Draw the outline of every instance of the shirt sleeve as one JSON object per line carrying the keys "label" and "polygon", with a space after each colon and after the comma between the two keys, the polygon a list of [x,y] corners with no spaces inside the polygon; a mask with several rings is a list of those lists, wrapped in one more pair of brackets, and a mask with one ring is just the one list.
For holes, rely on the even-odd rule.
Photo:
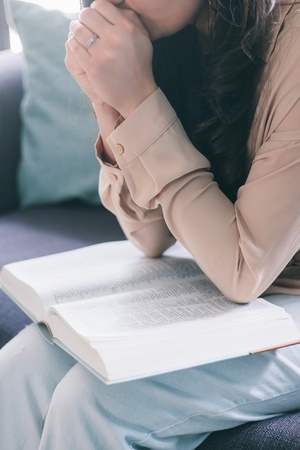
{"label": "shirt sleeve", "polygon": [[[109,136],[108,140],[117,161],[118,168],[113,169],[119,178],[119,187],[110,194],[111,199],[118,193],[119,199],[111,200],[120,220],[126,217],[140,216],[140,221],[134,220],[134,231],[150,224],[152,217],[159,221],[161,227],[167,226],[173,236],[188,249],[202,269],[227,297],[235,301],[246,302],[258,297],[273,283],[299,249],[300,215],[300,122],[294,118],[300,118],[300,64],[299,57],[288,67],[289,58],[284,68],[286,75],[284,82],[280,83],[280,74],[272,89],[273,100],[269,105],[268,128],[269,132],[256,154],[246,184],[239,189],[237,202],[233,205],[220,190],[211,173],[208,160],[192,146],[174,111],[161,91],[157,91],[150,97]],[[156,230],[149,227],[150,241],[154,243]],[[126,198],[126,206],[121,207],[116,204]],[[127,207],[133,209],[128,216],[126,211]],[[139,242],[139,246],[143,249],[144,242]],[[299,41],[293,50],[298,49]],[[110,176],[107,172],[102,178]],[[102,185],[102,193],[106,187]]]}
{"label": "shirt sleeve", "polygon": [[154,209],[149,210],[139,206],[133,200],[128,188],[122,172],[118,166],[113,166],[105,162],[105,154],[101,136],[99,135],[96,145],[96,152],[101,168],[99,180],[99,195],[104,206],[116,216],[123,230],[126,237],[130,240],[149,257],[155,257],[161,254],[176,241],[166,224],[160,206]]}

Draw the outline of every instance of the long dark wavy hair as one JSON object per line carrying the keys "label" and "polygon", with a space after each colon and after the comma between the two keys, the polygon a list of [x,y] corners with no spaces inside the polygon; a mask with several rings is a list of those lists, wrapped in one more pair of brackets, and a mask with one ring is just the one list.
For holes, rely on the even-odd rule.
{"label": "long dark wavy hair", "polygon": [[153,64],[155,76],[158,84],[163,90],[179,116],[189,137],[198,150],[206,156],[211,164],[211,170],[220,188],[231,201],[235,201],[239,187],[244,184],[249,170],[248,140],[254,116],[257,99],[256,92],[264,65],[261,57],[266,44],[273,19],[276,0],[211,0],[211,24],[205,52],[199,41],[199,35],[194,27],[189,26],[175,35],[155,42]]}

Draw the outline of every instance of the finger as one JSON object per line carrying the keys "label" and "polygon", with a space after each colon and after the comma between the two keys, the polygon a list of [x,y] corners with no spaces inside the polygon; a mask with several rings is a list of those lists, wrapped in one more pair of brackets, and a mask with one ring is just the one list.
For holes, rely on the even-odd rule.
{"label": "finger", "polygon": [[95,10],[109,23],[113,25],[117,25],[120,22],[124,20],[124,18],[128,19],[129,21],[133,23],[142,31],[146,34],[149,35],[148,31],[145,28],[137,14],[132,10],[124,7],[116,6],[109,1],[105,0],[97,0],[92,3],[91,8]]}
{"label": "finger", "polygon": [[88,45],[93,43],[91,39],[95,36],[99,37],[91,30],[86,26],[77,20],[73,20],[69,25],[69,29],[71,34],[69,37],[70,39],[74,38],[80,45],[86,49],[90,46]]}
{"label": "finger", "polygon": [[135,12],[130,9],[122,9],[122,11],[123,19],[127,19],[128,21],[129,22],[133,24],[143,33],[147,36],[149,37],[149,33],[148,30],[147,30],[139,17]]}
{"label": "finger", "polygon": [[73,37],[80,44],[85,48],[86,44],[90,38],[94,35],[93,31],[91,30],[86,26],[77,20],[72,20],[72,21],[69,26],[69,28],[71,35],[68,37],[72,38]]}
{"label": "finger", "polygon": [[79,16],[79,21],[88,27],[94,34],[100,34],[111,28],[112,26],[117,25],[125,21],[126,22],[133,24],[142,32],[149,37],[149,33],[138,16],[133,10],[126,8],[115,7],[112,3],[106,0],[98,0],[93,2],[90,8],[83,9]]}
{"label": "finger", "polygon": [[91,5],[91,9],[93,9],[99,13],[106,21],[112,25],[114,25],[118,23],[122,18],[122,10],[110,2],[106,0],[95,0]]}
{"label": "finger", "polygon": [[79,16],[79,20],[96,33],[97,26],[101,26],[101,29],[105,30],[113,25],[116,25],[124,21],[124,19],[128,20],[141,28],[145,29],[137,15],[133,10],[126,8],[121,8],[116,6],[110,2],[106,0],[97,0],[92,3],[91,7],[86,9],[81,12]]}
{"label": "finger", "polygon": [[[77,40],[72,32],[70,32],[68,37],[67,44],[68,47],[72,52],[74,56],[78,61],[82,67],[86,66],[90,62],[91,58],[91,54],[86,47],[88,40],[91,36],[91,32],[89,32],[89,37],[85,43],[82,43]],[[94,42],[95,46],[96,42]]]}
{"label": "finger", "polygon": [[75,78],[79,75],[81,75],[85,73],[83,69],[79,64],[77,60],[77,59],[72,51],[68,42],[67,40],[65,47],[66,49],[66,54],[64,62],[67,69],[71,75]]}
{"label": "finger", "polygon": [[[79,15],[79,21],[90,29],[93,33],[97,34],[98,30],[105,31],[113,26],[121,18],[121,14],[115,6],[104,0],[100,0],[98,6],[98,2],[94,2],[91,7],[82,10]],[[104,7],[100,6],[103,2]],[[95,6],[95,5],[97,5],[97,10]]]}

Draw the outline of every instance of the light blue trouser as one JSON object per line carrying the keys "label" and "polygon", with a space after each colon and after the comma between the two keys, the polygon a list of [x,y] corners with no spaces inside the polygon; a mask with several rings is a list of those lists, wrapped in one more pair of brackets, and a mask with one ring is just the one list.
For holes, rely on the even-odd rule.
{"label": "light blue trouser", "polygon": [[[211,431],[233,427],[248,421],[264,419],[295,409],[300,409],[300,345],[258,355],[243,357],[137,381],[107,386],[56,346],[46,343],[35,325],[30,325],[0,351],[0,448],[11,450],[88,450],[155,449],[186,450],[193,449],[205,439]],[[300,297],[273,296],[268,298],[282,305],[297,319],[300,327]]]}

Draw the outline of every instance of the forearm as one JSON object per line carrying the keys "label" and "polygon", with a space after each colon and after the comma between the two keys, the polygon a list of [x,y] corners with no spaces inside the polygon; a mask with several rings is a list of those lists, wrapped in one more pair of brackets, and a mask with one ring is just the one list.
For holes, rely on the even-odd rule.
{"label": "forearm", "polygon": [[106,140],[108,136],[112,133],[115,127],[120,116],[118,112],[105,103],[100,100],[92,103],[93,108],[101,134],[101,139],[102,153],[105,157],[105,161],[112,165],[116,165],[116,160],[112,151]]}
{"label": "forearm", "polygon": [[116,216],[127,238],[131,241],[146,255],[150,257],[155,257],[160,255],[175,242],[175,238],[173,237],[166,224],[160,206],[152,210],[148,210],[139,206],[134,202],[128,189],[122,173],[118,167],[111,164],[107,163],[107,156],[103,140],[100,136],[96,144],[96,148],[97,154],[101,167],[99,183],[99,192],[103,205]]}

